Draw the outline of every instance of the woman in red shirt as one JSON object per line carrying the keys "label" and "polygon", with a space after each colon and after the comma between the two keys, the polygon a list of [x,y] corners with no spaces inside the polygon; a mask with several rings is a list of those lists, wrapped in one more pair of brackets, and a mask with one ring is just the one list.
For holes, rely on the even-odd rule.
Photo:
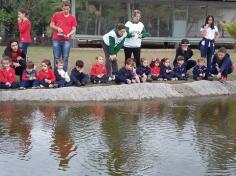
{"label": "woman in red shirt", "polygon": [[27,49],[29,45],[31,42],[31,35],[30,37],[31,29],[31,23],[29,19],[27,18],[28,14],[28,11],[24,9],[22,9],[18,11],[18,29],[20,33],[20,46],[24,51],[26,56],[27,54]]}
{"label": "woman in red shirt", "polygon": [[20,75],[20,79],[21,78],[24,70],[25,70],[26,66],[26,56],[23,50],[19,46],[19,44],[17,40],[13,40],[9,42],[5,50],[4,51],[3,56],[8,56],[12,61],[12,67],[14,68],[16,75]]}

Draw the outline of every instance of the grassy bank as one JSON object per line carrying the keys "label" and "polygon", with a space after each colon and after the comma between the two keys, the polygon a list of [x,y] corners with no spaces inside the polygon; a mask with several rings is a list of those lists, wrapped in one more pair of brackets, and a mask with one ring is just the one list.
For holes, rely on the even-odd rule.
{"label": "grassy bank", "polygon": [[[74,67],[76,59],[82,59],[85,63],[85,70],[88,74],[90,71],[91,65],[96,62],[95,61],[95,57],[98,55],[104,55],[103,50],[100,48],[72,48],[70,53],[69,64],[69,72]],[[43,47],[36,46],[32,47],[29,47],[28,51],[28,55],[29,59],[33,61],[37,66],[41,66],[40,65],[41,60],[47,58],[53,61],[53,55],[52,48],[50,47]],[[169,57],[172,61],[175,56],[175,50],[173,49],[142,49],[141,57],[144,57],[150,60],[154,57],[162,58],[165,57]],[[118,58],[119,66],[120,68],[124,63],[124,53],[122,49],[118,54]],[[236,53],[232,50],[227,51],[229,52],[234,63],[236,63]],[[200,56],[200,54],[199,50],[194,50],[194,54],[193,58],[196,59]],[[231,81],[236,79],[236,72],[234,72],[230,77]],[[2,54],[4,49],[3,47],[0,47],[0,53]]]}

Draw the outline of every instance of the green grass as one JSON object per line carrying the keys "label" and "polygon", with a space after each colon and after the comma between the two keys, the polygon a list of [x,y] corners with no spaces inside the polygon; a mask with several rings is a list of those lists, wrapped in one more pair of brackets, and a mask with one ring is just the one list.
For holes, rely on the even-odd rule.
{"label": "green grass", "polygon": [[[91,68],[91,65],[95,63],[95,57],[98,55],[104,55],[103,50],[100,48],[72,48],[70,53],[69,64],[69,73],[71,72],[70,71],[74,66],[77,59],[80,59],[84,61],[85,65],[85,72],[89,73]],[[28,50],[28,54],[29,60],[32,60],[35,64],[36,66],[40,66],[40,62],[45,58],[49,59],[53,62],[53,56],[52,47],[30,46]],[[161,58],[166,57],[170,58],[172,61],[175,56],[175,49],[142,49],[141,56],[146,58],[150,61],[153,57],[157,57],[161,59]],[[124,63],[124,53],[122,49],[118,54],[118,61],[119,67],[122,67]],[[227,51],[229,52],[234,63],[236,63],[236,52],[232,50]],[[200,54],[199,50],[194,50],[194,54],[193,58],[195,59],[199,58]],[[230,75],[230,80],[235,80],[236,78],[236,74],[235,72]],[[4,47],[0,46],[0,53],[3,53]]]}

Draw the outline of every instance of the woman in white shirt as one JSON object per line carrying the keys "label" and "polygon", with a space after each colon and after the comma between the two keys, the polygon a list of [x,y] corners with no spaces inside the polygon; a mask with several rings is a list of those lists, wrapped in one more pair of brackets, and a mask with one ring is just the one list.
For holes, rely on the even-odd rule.
{"label": "woman in white shirt", "polygon": [[215,41],[217,41],[218,40],[220,35],[219,34],[217,26],[214,25],[214,17],[210,15],[206,17],[205,23],[200,30],[201,36],[204,38],[200,41],[199,46],[201,54],[201,57],[203,57],[207,59],[207,65],[208,69],[211,69],[211,64],[212,56],[214,55],[215,49]]}

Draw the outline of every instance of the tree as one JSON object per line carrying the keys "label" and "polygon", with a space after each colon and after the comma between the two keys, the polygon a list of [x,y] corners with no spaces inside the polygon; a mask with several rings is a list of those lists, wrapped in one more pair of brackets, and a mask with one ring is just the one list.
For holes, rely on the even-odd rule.
{"label": "tree", "polygon": [[235,52],[236,50],[236,23],[226,23],[220,22],[221,25],[226,32],[228,32],[228,34],[232,37],[235,42],[234,46]]}

